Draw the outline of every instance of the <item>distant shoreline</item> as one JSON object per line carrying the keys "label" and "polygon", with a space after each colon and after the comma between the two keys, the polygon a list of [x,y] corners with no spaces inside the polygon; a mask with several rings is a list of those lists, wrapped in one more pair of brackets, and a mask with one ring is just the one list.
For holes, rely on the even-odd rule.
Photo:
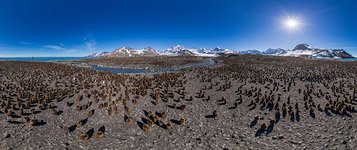
{"label": "distant shoreline", "polygon": [[87,57],[0,57],[0,61],[23,61],[40,62],[45,62],[62,61],[71,61],[80,60],[85,58]]}

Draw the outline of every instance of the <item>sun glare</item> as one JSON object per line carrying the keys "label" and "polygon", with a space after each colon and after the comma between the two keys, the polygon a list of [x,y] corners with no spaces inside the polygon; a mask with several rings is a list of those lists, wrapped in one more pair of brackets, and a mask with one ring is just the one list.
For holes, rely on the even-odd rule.
{"label": "sun glare", "polygon": [[283,24],[286,29],[293,31],[298,30],[301,24],[298,19],[294,18],[288,18],[286,19],[285,19]]}

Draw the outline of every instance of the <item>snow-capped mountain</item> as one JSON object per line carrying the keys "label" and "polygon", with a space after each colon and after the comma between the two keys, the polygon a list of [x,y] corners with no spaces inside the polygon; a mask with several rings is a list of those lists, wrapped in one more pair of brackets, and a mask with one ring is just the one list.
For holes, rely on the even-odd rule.
{"label": "snow-capped mountain", "polygon": [[95,53],[88,56],[86,57],[109,57],[107,58],[114,57],[130,57],[147,56],[157,56],[161,53],[154,49],[149,47],[142,49],[136,50],[132,48],[128,47],[123,47],[121,48],[115,49],[114,51],[110,52]]}
{"label": "snow-capped mountain", "polygon": [[253,54],[254,55],[259,54],[263,54],[263,52],[256,50],[246,50],[244,51],[240,51],[239,54]]}
{"label": "snow-capped mountain", "polygon": [[337,57],[344,58],[353,58],[353,56],[342,49],[335,49],[334,51],[333,49],[331,53],[337,56]]}
{"label": "snow-capped mountain", "polygon": [[143,49],[137,50],[134,52],[136,55],[143,56],[155,56],[160,55],[160,52],[157,50],[153,48],[149,47]]}
{"label": "snow-capped mountain", "polygon": [[299,57],[316,58],[352,58],[354,57],[342,49],[325,49],[313,48],[306,44],[299,44],[292,50],[287,50],[279,48],[277,49],[269,49],[265,51],[252,50],[242,51],[238,52],[241,54],[255,54],[266,55],[285,56]]}
{"label": "snow-capped mountain", "polygon": [[239,51],[239,54],[248,54],[259,55],[257,54],[262,55],[272,55],[279,56],[284,54],[287,53],[288,50],[283,49],[279,48],[275,49],[270,48],[264,51],[254,50],[256,49],[252,50],[249,50]]}
{"label": "snow-capped mountain", "polygon": [[192,49],[188,49],[183,46],[179,45],[176,46],[172,47],[171,47],[165,50],[163,54],[164,55],[194,55],[198,53],[197,49],[193,48]]}
{"label": "snow-capped mountain", "polygon": [[219,47],[217,47],[213,49],[209,49],[203,48],[199,49],[199,53],[200,52],[204,54],[213,54],[217,55],[229,53],[237,53],[234,51],[232,51],[228,49],[223,49]]}
{"label": "snow-capped mountain", "polygon": [[274,49],[270,48],[268,49],[266,51],[262,52],[267,55],[281,55],[286,53],[288,51],[281,48]]}
{"label": "snow-capped mountain", "polygon": [[234,51],[230,51],[229,49],[223,49],[219,47],[213,48],[185,48],[184,46],[178,45],[177,46],[169,48],[168,49],[164,51],[163,55],[169,55],[173,56],[178,55],[186,55],[203,56],[216,56],[227,53],[234,53]]}
{"label": "snow-capped mountain", "polygon": [[280,55],[283,56],[291,56],[300,57],[319,58],[352,58],[354,57],[342,49],[325,49],[313,48],[306,44],[299,44],[292,50],[285,51],[287,52]]}

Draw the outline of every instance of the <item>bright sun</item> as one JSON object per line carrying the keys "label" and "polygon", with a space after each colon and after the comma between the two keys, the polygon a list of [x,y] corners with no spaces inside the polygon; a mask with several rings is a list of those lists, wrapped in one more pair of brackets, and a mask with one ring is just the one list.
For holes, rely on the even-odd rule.
{"label": "bright sun", "polygon": [[284,23],[284,27],[288,29],[293,31],[298,29],[300,27],[300,23],[299,20],[298,20],[294,18],[289,18],[285,19]]}

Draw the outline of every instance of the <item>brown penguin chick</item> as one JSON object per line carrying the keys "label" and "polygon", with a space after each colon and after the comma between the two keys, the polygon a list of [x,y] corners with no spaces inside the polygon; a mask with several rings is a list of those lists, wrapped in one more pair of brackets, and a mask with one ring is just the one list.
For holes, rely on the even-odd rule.
{"label": "brown penguin chick", "polygon": [[78,127],[82,127],[83,126],[83,122],[84,121],[80,120],[76,122],[76,126]]}
{"label": "brown penguin chick", "polygon": [[130,114],[131,110],[128,106],[124,106],[125,111]]}
{"label": "brown penguin chick", "polygon": [[100,104],[98,105],[98,109],[102,109],[104,106],[103,102],[102,104]]}
{"label": "brown penguin chick", "polygon": [[111,107],[110,106],[107,110],[107,113],[109,116],[113,114],[113,111]]}
{"label": "brown penguin chick", "polygon": [[157,121],[156,122],[161,120],[161,118],[155,115],[153,117],[155,118],[153,119]]}
{"label": "brown penguin chick", "polygon": [[154,113],[151,111],[150,110],[147,114],[147,117],[152,118],[154,117]]}
{"label": "brown penguin chick", "polygon": [[102,138],[104,136],[104,132],[102,131],[98,131],[95,133],[95,137],[98,138]]}
{"label": "brown penguin chick", "polygon": [[31,117],[28,122],[29,127],[30,127],[34,126],[37,122],[37,119],[36,121],[35,116],[32,120]]}
{"label": "brown penguin chick", "polygon": [[152,120],[148,119],[147,122],[148,125],[150,126],[154,125],[154,122]]}
{"label": "brown penguin chick", "polygon": [[79,139],[85,142],[87,142],[89,138],[89,135],[86,133],[83,133],[79,134]]}
{"label": "brown penguin chick", "polygon": [[124,120],[128,125],[129,123],[129,125],[133,123],[133,121],[132,117],[130,117],[125,114],[124,116]]}
{"label": "brown penguin chick", "polygon": [[173,129],[173,125],[171,123],[167,123],[166,125],[167,129]]}
{"label": "brown penguin chick", "polygon": [[118,106],[114,106],[114,112],[115,114],[119,114],[120,113],[119,110]]}
{"label": "brown penguin chick", "polygon": [[92,117],[94,115],[94,111],[96,110],[93,109],[89,111],[87,115],[88,117]]}
{"label": "brown penguin chick", "polygon": [[182,125],[187,123],[187,118],[184,117],[180,119],[179,123]]}
{"label": "brown penguin chick", "polygon": [[144,123],[142,127],[144,132],[148,132],[150,127],[148,126],[150,125],[145,124]]}
{"label": "brown penguin chick", "polygon": [[156,118],[155,116],[153,117],[148,118],[154,123],[158,122],[157,116]]}
{"label": "brown penguin chick", "polygon": [[76,111],[81,111],[83,109],[82,106],[76,106]]}

